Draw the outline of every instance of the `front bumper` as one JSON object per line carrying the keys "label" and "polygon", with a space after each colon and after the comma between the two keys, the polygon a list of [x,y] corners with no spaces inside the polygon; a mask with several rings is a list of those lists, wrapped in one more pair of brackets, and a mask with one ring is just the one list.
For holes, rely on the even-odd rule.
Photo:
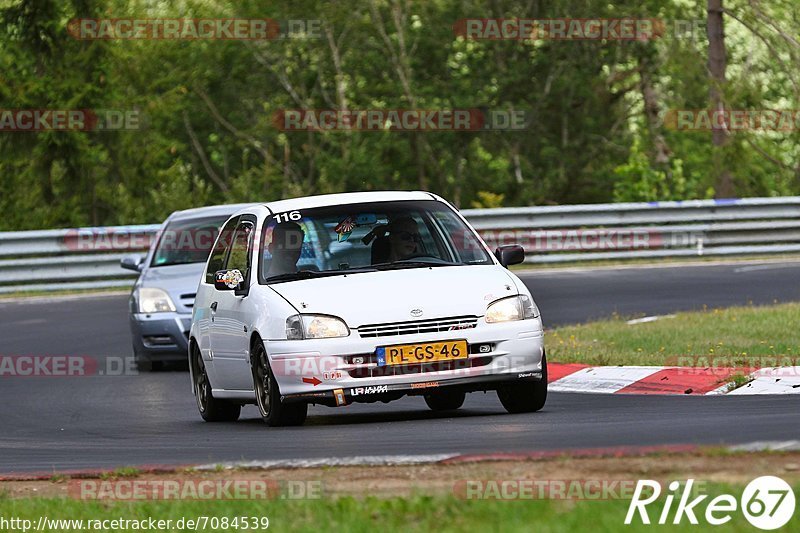
{"label": "front bumper", "polygon": [[282,402],[289,403],[305,402],[331,406],[341,406],[353,403],[371,403],[379,401],[386,402],[392,401],[406,395],[423,395],[435,393],[439,391],[468,392],[494,390],[506,384],[528,381],[539,381],[543,378],[541,370],[537,372],[511,373],[450,378],[446,379],[422,382],[388,384],[380,386],[373,386],[349,388],[285,395],[281,395]]}
{"label": "front bumper", "polygon": [[[498,324],[487,324],[481,320],[476,328],[431,334],[409,335],[375,338],[360,338],[355,331],[347,338],[309,341],[267,341],[266,346],[273,372],[285,402],[303,401],[328,405],[341,405],[353,402],[387,401],[409,394],[427,394],[444,387],[456,387],[466,390],[490,390],[503,382],[541,379],[544,342],[541,322],[539,318]],[[458,339],[466,340],[470,348],[469,358],[444,364],[409,365],[404,367],[379,367],[372,357],[377,347],[405,343],[414,344]]]}
{"label": "front bumper", "polygon": [[130,325],[134,351],[137,357],[152,361],[185,361],[188,353],[188,335],[190,330],[192,315],[172,312],[148,314],[136,313],[130,315]]}

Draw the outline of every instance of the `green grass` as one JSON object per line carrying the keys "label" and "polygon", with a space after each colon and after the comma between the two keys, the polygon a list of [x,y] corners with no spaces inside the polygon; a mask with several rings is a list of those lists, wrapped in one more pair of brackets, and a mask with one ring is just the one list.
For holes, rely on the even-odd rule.
{"label": "green grass", "polygon": [[629,325],[620,317],[579,325],[555,328],[546,333],[548,356],[551,361],[585,363],[595,365],[674,365],[689,366],[686,362],[698,356],[714,366],[782,366],[798,363],[800,352],[800,304],[793,303],[762,307],[738,307],[679,313],[673,318],[663,318],[654,322]]}
{"label": "green grass", "polygon": [[[521,501],[465,500],[453,496],[419,496],[408,498],[380,499],[372,497],[363,498],[327,498],[311,501],[172,501],[124,503],[90,502],[61,499],[0,499],[0,517],[30,519],[36,524],[40,516],[64,519],[139,519],[174,520],[204,516],[213,517],[268,516],[270,531],[330,531],[371,532],[378,528],[382,531],[521,531],[566,532],[587,530],[602,531],[651,531],[653,527],[636,522],[631,527],[623,525],[629,502],[625,499],[600,501],[530,500]],[[698,509],[701,525],[691,527],[684,517],[681,527],[669,525],[660,529],[694,531],[721,530],[704,524],[702,514],[706,507],[701,504]],[[731,522],[724,527],[725,531],[754,531],[740,512],[735,512]],[[742,488],[714,485],[707,488],[710,494],[730,493],[739,498]],[[651,520],[657,520],[664,502],[663,497],[649,508]],[[800,528],[800,513],[796,513],[785,530]],[[165,531],[180,531],[173,527]],[[123,531],[117,528],[106,531]]]}
{"label": "green grass", "polygon": [[102,479],[111,479],[128,478],[137,477],[142,473],[139,469],[132,467],[121,467],[109,472],[105,472],[99,477]]}

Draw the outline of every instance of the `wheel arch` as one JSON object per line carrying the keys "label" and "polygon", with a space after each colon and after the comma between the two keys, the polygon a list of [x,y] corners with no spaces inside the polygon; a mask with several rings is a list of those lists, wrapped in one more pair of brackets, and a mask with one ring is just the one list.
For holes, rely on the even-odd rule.
{"label": "wheel arch", "polygon": [[193,335],[189,337],[187,355],[189,371],[190,383],[193,395],[196,395],[195,384],[195,369],[196,363],[193,356],[193,351],[198,345],[196,340]]}
{"label": "wheel arch", "polygon": [[[249,361],[252,368],[253,360],[253,354],[255,346],[259,343],[263,344],[263,339],[259,331],[254,328],[250,336],[249,347]],[[265,345],[264,347],[265,351],[266,349]]]}

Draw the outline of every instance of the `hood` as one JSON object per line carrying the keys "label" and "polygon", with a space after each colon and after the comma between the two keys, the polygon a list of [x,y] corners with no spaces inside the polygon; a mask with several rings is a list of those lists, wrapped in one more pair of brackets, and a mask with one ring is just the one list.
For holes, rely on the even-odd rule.
{"label": "hood", "polygon": [[191,312],[198,286],[205,269],[205,263],[186,264],[154,267],[147,268],[142,274],[137,282],[137,287],[150,287],[159,288],[167,291],[175,304],[178,311],[183,313]]}
{"label": "hood", "polygon": [[[515,283],[505,270],[494,265],[481,266],[461,266],[407,269],[335,276],[273,284],[269,286],[282,296],[298,310],[305,314],[325,314],[334,315],[344,319],[350,328],[358,328],[364,325],[443,318],[455,316],[484,316],[488,303],[501,298],[518,294]],[[411,310],[422,310],[422,316],[412,316]]]}

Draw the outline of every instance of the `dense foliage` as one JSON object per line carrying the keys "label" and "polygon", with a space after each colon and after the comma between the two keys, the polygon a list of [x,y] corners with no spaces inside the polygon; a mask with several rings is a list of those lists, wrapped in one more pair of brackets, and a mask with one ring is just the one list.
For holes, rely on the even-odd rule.
{"label": "dense foliage", "polygon": [[[717,88],[726,109],[797,109],[800,92],[800,22],[795,0],[724,0],[726,78],[710,74],[705,23],[712,0],[491,0],[357,0],[323,1],[189,0],[0,0],[0,109],[137,109],[142,115],[141,129],[132,131],[0,132],[0,230],[145,222],[157,222],[173,210],[191,206],[343,191],[422,188],[440,193],[462,207],[702,198],[732,194],[738,196],[797,194],[800,189],[799,132],[736,132],[714,145],[710,131],[682,131],[664,127],[666,110],[709,108],[711,88]],[[275,111],[288,108],[316,109],[475,108],[528,110],[534,118],[525,130],[500,132],[282,132],[272,123]],[[67,22],[75,17],[136,18],[258,17],[323,20],[323,32],[316,38],[263,41],[77,40],[67,32]],[[642,41],[466,40],[455,35],[453,25],[459,18],[658,18],[668,22],[664,38]],[[695,32],[677,38],[670,31],[677,20],[698,21]],[[732,191],[720,191],[720,175],[732,175]]]}

